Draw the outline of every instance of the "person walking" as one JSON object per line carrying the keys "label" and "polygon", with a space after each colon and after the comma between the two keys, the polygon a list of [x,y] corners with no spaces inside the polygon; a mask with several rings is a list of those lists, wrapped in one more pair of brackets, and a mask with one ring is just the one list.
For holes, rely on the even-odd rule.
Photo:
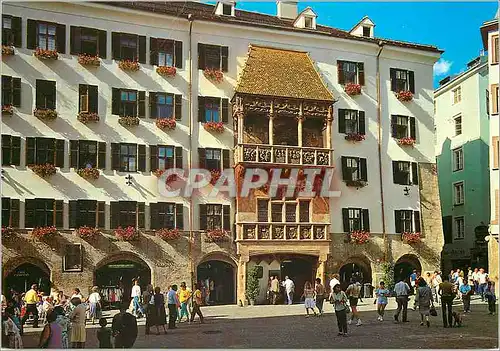
{"label": "person walking", "polygon": [[271,280],[271,303],[274,305],[276,305],[279,297],[279,290],[280,292],[279,285],[279,281],[277,278],[277,276],[273,276]]}
{"label": "person walking", "polygon": [[13,306],[5,308],[2,312],[2,336],[4,336],[8,339],[1,343],[4,348],[17,349],[23,349],[23,344],[20,332],[20,330],[16,324],[13,319],[14,314],[15,314]]}
{"label": "person walking", "polygon": [[70,300],[70,303],[75,307],[70,314],[69,318],[71,322],[71,328],[70,339],[72,348],[85,348],[86,336],[85,321],[86,323],[86,305],[82,303],[81,298],[75,297]]}
{"label": "person walking", "polygon": [[321,280],[320,278],[316,278],[315,283],[315,304],[319,311],[319,315],[317,316],[322,316],[323,314],[323,307],[325,296],[325,289],[323,285],[321,284]]}
{"label": "person walking", "polygon": [[452,313],[452,307],[454,296],[454,287],[452,283],[450,283],[448,278],[444,276],[444,280],[439,286],[438,294],[439,294],[441,298],[441,302],[443,323],[444,328],[452,327],[452,322],[453,318]]}
{"label": "person walking", "polygon": [[167,302],[169,313],[168,329],[175,329],[176,327],[175,322],[176,324],[177,316],[177,310],[180,306],[180,305],[177,294],[177,285],[173,284],[167,294]]}
{"label": "person walking", "polygon": [[161,292],[160,287],[156,287],[154,290],[152,309],[152,313],[151,324],[152,325],[156,326],[156,331],[157,331],[156,335],[159,335],[159,327],[162,326],[165,334],[168,334],[165,327],[166,323],[166,319],[165,302],[164,296]]}
{"label": "person walking", "polygon": [[287,276],[286,275],[283,285],[285,287],[286,297],[286,302],[288,305],[292,305],[293,301],[293,297],[295,286],[293,281]]}
{"label": "person walking", "polygon": [[475,294],[479,294],[479,271],[477,267],[475,267],[473,272],[472,275],[473,284],[474,288],[474,292]]}
{"label": "person walking", "polygon": [[399,316],[402,310],[402,322],[408,322],[407,315],[408,304],[410,292],[411,290],[407,283],[405,282],[404,277],[400,277],[399,282],[395,286],[394,290],[396,295],[397,309],[396,313],[394,316],[394,320],[399,323]]}
{"label": "person walking", "polygon": [[[62,338],[62,329],[60,325],[56,321],[57,316],[55,312],[51,311],[47,317],[47,325],[46,323],[42,332],[39,343],[39,348],[56,349],[63,349]],[[73,347],[76,348],[81,348],[79,347]]]}
{"label": "person walking", "polygon": [[145,312],[146,319],[145,324],[145,334],[149,336],[152,319],[152,315],[154,312],[154,303],[153,299],[154,293],[153,285],[152,284],[148,284],[145,290],[142,295],[143,309]]}
{"label": "person walking", "polygon": [[473,292],[471,286],[468,284],[464,284],[458,288],[461,294],[464,308],[464,313],[469,313],[470,311],[470,306],[471,296]]}
{"label": "person walking", "polygon": [[379,321],[383,321],[383,318],[388,301],[388,297],[390,293],[388,289],[385,288],[385,284],[382,280],[379,285],[379,289],[378,287],[375,292],[377,307],[378,318],[376,319]]}
{"label": "person walking", "polygon": [[114,344],[115,348],[132,348],[136,340],[138,332],[137,321],[136,317],[131,314],[127,312],[128,305],[128,301],[122,303],[120,307],[120,313],[116,314],[113,318],[112,323],[112,330],[114,338]]}
{"label": "person walking", "polygon": [[55,307],[53,311],[56,315],[56,318],[55,322],[61,327],[62,343],[62,348],[64,349],[68,349],[70,345],[69,344],[69,337],[68,333],[70,328],[70,321],[65,312],[63,306],[60,305]]}
{"label": "person walking", "polygon": [[409,277],[411,289],[411,293],[413,296],[416,292],[416,284],[417,278],[418,278],[416,269],[414,269],[410,275]]}
{"label": "person walking", "polygon": [[98,287],[94,286],[92,289],[92,293],[90,294],[88,298],[89,308],[89,316],[91,320],[93,325],[95,324],[95,321],[100,319],[102,313],[100,312],[102,311],[100,301],[101,301],[101,297],[98,291]]}
{"label": "person walking", "polygon": [[484,293],[486,300],[487,298],[488,304],[489,314],[491,315],[495,315],[496,311],[496,300],[495,287],[495,283],[492,281],[488,281],[487,286]]}
{"label": "person walking", "polygon": [[438,296],[439,284],[443,282],[442,281],[440,273],[436,270],[434,273],[434,274],[431,281],[431,289],[433,294],[433,298],[436,303],[439,303],[439,294]]}
{"label": "person walking", "polygon": [[192,323],[196,314],[198,315],[200,319],[200,323],[203,323],[203,317],[200,307],[201,309],[202,301],[203,301],[202,297],[202,293],[198,286],[199,285],[195,283],[193,287],[195,291],[194,291],[192,303],[193,303],[193,309],[192,309],[190,322]]}
{"label": "person walking", "polygon": [[430,327],[429,315],[430,313],[430,308],[433,302],[432,293],[431,289],[427,284],[424,279],[420,279],[418,285],[419,283],[417,290],[415,300],[418,307],[421,318],[421,322],[420,325],[423,326],[424,324],[424,316],[425,318],[427,327]]}
{"label": "person walking", "polygon": [[141,290],[138,279],[134,279],[134,284],[131,291],[131,297],[133,300],[133,311],[137,318],[141,318],[144,314],[144,311],[141,305],[140,300],[142,293],[141,295]]}
{"label": "person walking", "polygon": [[111,349],[112,347],[111,339],[112,335],[112,331],[110,328],[106,327],[107,323],[107,322],[106,318],[100,318],[99,321],[100,328],[97,332],[97,338],[99,342],[99,348]]}
{"label": "person walking", "polygon": [[311,283],[307,280],[304,286],[304,291],[302,295],[303,298],[304,296],[304,304],[306,311],[306,318],[310,317],[309,316],[309,310],[310,308],[316,317],[316,313],[314,309],[315,307],[315,301],[314,299],[315,291],[312,287]]}
{"label": "person walking", "polygon": [[331,301],[333,302],[339,331],[338,334],[340,336],[348,336],[347,321],[347,312],[348,308],[347,303],[348,299],[346,294],[342,291],[339,284],[334,286],[331,296]]}
{"label": "person walking", "polygon": [[182,320],[182,318],[185,314],[186,318],[186,321],[190,321],[190,318],[188,310],[188,305],[189,301],[191,298],[191,291],[186,287],[186,283],[182,282],[180,286],[180,289],[178,293],[178,296],[180,304],[180,314],[178,322],[180,323]]}
{"label": "person walking", "polygon": [[38,323],[39,315],[37,305],[39,301],[38,292],[38,288],[37,284],[33,284],[30,290],[25,294],[24,298],[23,298],[26,304],[26,308],[25,313],[21,320],[21,336],[22,334],[24,325],[29,316],[33,314],[33,327],[38,329]]}
{"label": "person walking", "polygon": [[484,294],[486,290],[487,286],[488,279],[488,275],[485,271],[484,268],[480,268],[479,271],[478,275],[478,279],[479,291],[481,295],[481,301],[484,302],[485,300]]}
{"label": "person walking", "polygon": [[347,288],[346,293],[346,294],[348,298],[352,313],[350,318],[348,321],[349,326],[355,318],[356,320],[357,318],[357,324],[355,325],[359,326],[363,324],[362,323],[357,310],[357,306],[361,288],[360,285],[356,284],[355,279],[351,277],[350,284]]}

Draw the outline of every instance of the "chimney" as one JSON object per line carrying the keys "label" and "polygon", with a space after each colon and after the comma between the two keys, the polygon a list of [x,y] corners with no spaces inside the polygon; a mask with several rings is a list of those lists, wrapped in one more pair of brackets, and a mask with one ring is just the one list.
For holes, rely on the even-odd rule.
{"label": "chimney", "polygon": [[297,0],[278,0],[277,3],[277,17],[287,19],[296,19],[298,12]]}

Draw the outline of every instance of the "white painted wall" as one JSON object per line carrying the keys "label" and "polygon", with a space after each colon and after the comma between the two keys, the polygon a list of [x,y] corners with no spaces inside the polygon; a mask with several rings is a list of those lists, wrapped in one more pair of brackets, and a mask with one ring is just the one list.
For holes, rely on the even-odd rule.
{"label": "white painted wall", "polygon": [[[490,146],[493,137],[499,136],[500,123],[499,122],[499,113],[492,114],[493,99],[491,93],[491,84],[499,84],[499,64],[493,64],[490,57],[489,64],[489,86],[488,88],[490,92]],[[499,188],[499,183],[500,179],[499,174],[499,170],[494,170],[492,166],[494,158],[493,153],[493,147],[490,147],[490,188],[491,210],[491,220],[493,221],[496,217],[500,217],[500,215],[496,216],[496,215],[500,209],[495,208],[495,198],[496,192]],[[488,38],[489,52],[492,52],[493,48],[491,47],[492,41],[492,37],[499,34],[498,29],[497,31],[488,33]],[[499,234],[499,224],[494,225],[490,225],[490,232],[497,235]]]}

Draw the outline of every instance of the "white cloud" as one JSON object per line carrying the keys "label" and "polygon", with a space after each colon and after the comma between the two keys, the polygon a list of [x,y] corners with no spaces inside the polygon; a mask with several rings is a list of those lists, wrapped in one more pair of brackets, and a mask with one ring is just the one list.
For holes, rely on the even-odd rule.
{"label": "white cloud", "polygon": [[434,75],[438,76],[442,76],[447,74],[449,71],[453,63],[444,59],[441,59],[435,63],[433,67],[433,69]]}

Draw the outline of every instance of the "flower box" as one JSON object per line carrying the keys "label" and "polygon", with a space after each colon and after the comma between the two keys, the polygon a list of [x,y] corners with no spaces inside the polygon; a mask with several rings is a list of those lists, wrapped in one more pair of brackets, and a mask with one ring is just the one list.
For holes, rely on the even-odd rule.
{"label": "flower box", "polygon": [[421,234],[418,232],[406,232],[402,233],[402,241],[408,244],[413,244],[417,243],[421,241]]}
{"label": "flower box", "polygon": [[396,93],[396,95],[397,99],[403,102],[413,101],[413,93],[410,91],[400,91]]}
{"label": "flower box", "polygon": [[82,123],[86,124],[90,122],[98,122],[100,119],[99,115],[97,113],[91,112],[80,112],[77,117],[78,121],[82,122]]}
{"label": "flower box", "polygon": [[218,170],[210,170],[210,174],[211,176],[210,180],[210,184],[215,185],[219,179],[221,175],[221,172]]}
{"label": "flower box", "polygon": [[223,80],[223,72],[220,70],[216,69],[212,69],[206,68],[203,73],[206,78],[216,83],[221,83]]}
{"label": "flower box", "polygon": [[84,54],[80,54],[78,57],[78,63],[82,64],[80,65],[93,66],[100,66],[101,62],[99,56],[96,55],[96,56]]}
{"label": "flower box", "polygon": [[57,230],[55,226],[49,226],[45,227],[38,227],[34,228],[31,234],[32,238],[40,240],[46,239],[50,239],[51,238],[57,234]]}
{"label": "flower box", "polygon": [[89,180],[96,180],[99,178],[100,174],[99,170],[96,168],[92,168],[88,167],[90,168],[85,168],[79,169],[77,170],[77,174],[83,178]]}
{"label": "flower box", "polygon": [[118,63],[119,68],[125,71],[138,71],[140,67],[138,61],[124,60],[123,60]]}
{"label": "flower box", "polygon": [[362,180],[346,180],[345,182],[347,186],[352,187],[360,188],[366,186],[367,182]]}
{"label": "flower box", "polygon": [[351,96],[360,95],[361,93],[361,85],[359,84],[351,83],[347,83],[344,87],[344,91],[349,95]]}
{"label": "flower box", "polygon": [[46,163],[48,164],[36,165],[30,165],[29,168],[40,177],[45,178],[49,177],[55,174],[57,170],[55,166],[52,164]]}
{"label": "flower box", "polygon": [[216,229],[214,230],[207,230],[206,233],[205,242],[222,242],[228,240],[228,234],[225,230],[221,229]]}
{"label": "flower box", "polygon": [[130,241],[137,240],[139,237],[139,232],[135,227],[129,226],[125,228],[119,227],[114,231],[115,237],[123,241]]}
{"label": "flower box", "polygon": [[181,232],[177,229],[173,229],[163,228],[155,232],[156,236],[157,236],[166,241],[175,240],[180,238],[181,236]]}
{"label": "flower box", "polygon": [[2,227],[1,232],[1,237],[4,238],[9,238],[15,235],[15,232],[13,228],[11,227]]}
{"label": "flower box", "polygon": [[157,169],[153,171],[153,174],[158,178],[160,178],[165,171],[164,169]]}
{"label": "flower box", "polygon": [[412,138],[408,137],[403,138],[397,140],[398,144],[404,146],[414,146],[414,145],[416,142],[416,140]]}
{"label": "flower box", "polygon": [[224,123],[222,122],[205,122],[203,126],[204,126],[204,129],[210,132],[223,133],[224,131]]}
{"label": "flower box", "polygon": [[76,231],[77,236],[85,240],[92,240],[97,238],[101,233],[99,229],[85,226],[81,226],[83,227],[79,227]]}
{"label": "flower box", "polygon": [[363,244],[369,241],[370,236],[370,232],[369,232],[362,230],[357,230],[350,233],[349,234],[350,242],[354,244]]}
{"label": "flower box", "polygon": [[11,115],[13,114],[13,106],[9,104],[5,105],[2,105],[2,114]]}
{"label": "flower box", "polygon": [[128,116],[120,116],[118,120],[119,124],[126,127],[129,126],[138,126],[140,121],[138,117]]}
{"label": "flower box", "polygon": [[174,130],[176,127],[176,120],[173,118],[158,118],[155,123],[158,128],[164,130]]}
{"label": "flower box", "polygon": [[171,66],[160,66],[156,68],[156,71],[159,75],[167,77],[172,77],[176,75],[176,68]]}
{"label": "flower box", "polygon": [[357,133],[349,133],[345,136],[345,140],[356,142],[359,142],[365,140],[365,135]]}
{"label": "flower box", "polygon": [[40,59],[49,60],[57,60],[58,58],[58,54],[57,50],[47,50],[39,48],[37,48],[34,53],[34,56]]}
{"label": "flower box", "polygon": [[14,46],[2,45],[2,56],[10,56],[15,55]]}
{"label": "flower box", "polygon": [[34,116],[42,120],[55,120],[58,116],[58,114],[56,110],[52,109],[46,109],[36,108],[33,112]]}

